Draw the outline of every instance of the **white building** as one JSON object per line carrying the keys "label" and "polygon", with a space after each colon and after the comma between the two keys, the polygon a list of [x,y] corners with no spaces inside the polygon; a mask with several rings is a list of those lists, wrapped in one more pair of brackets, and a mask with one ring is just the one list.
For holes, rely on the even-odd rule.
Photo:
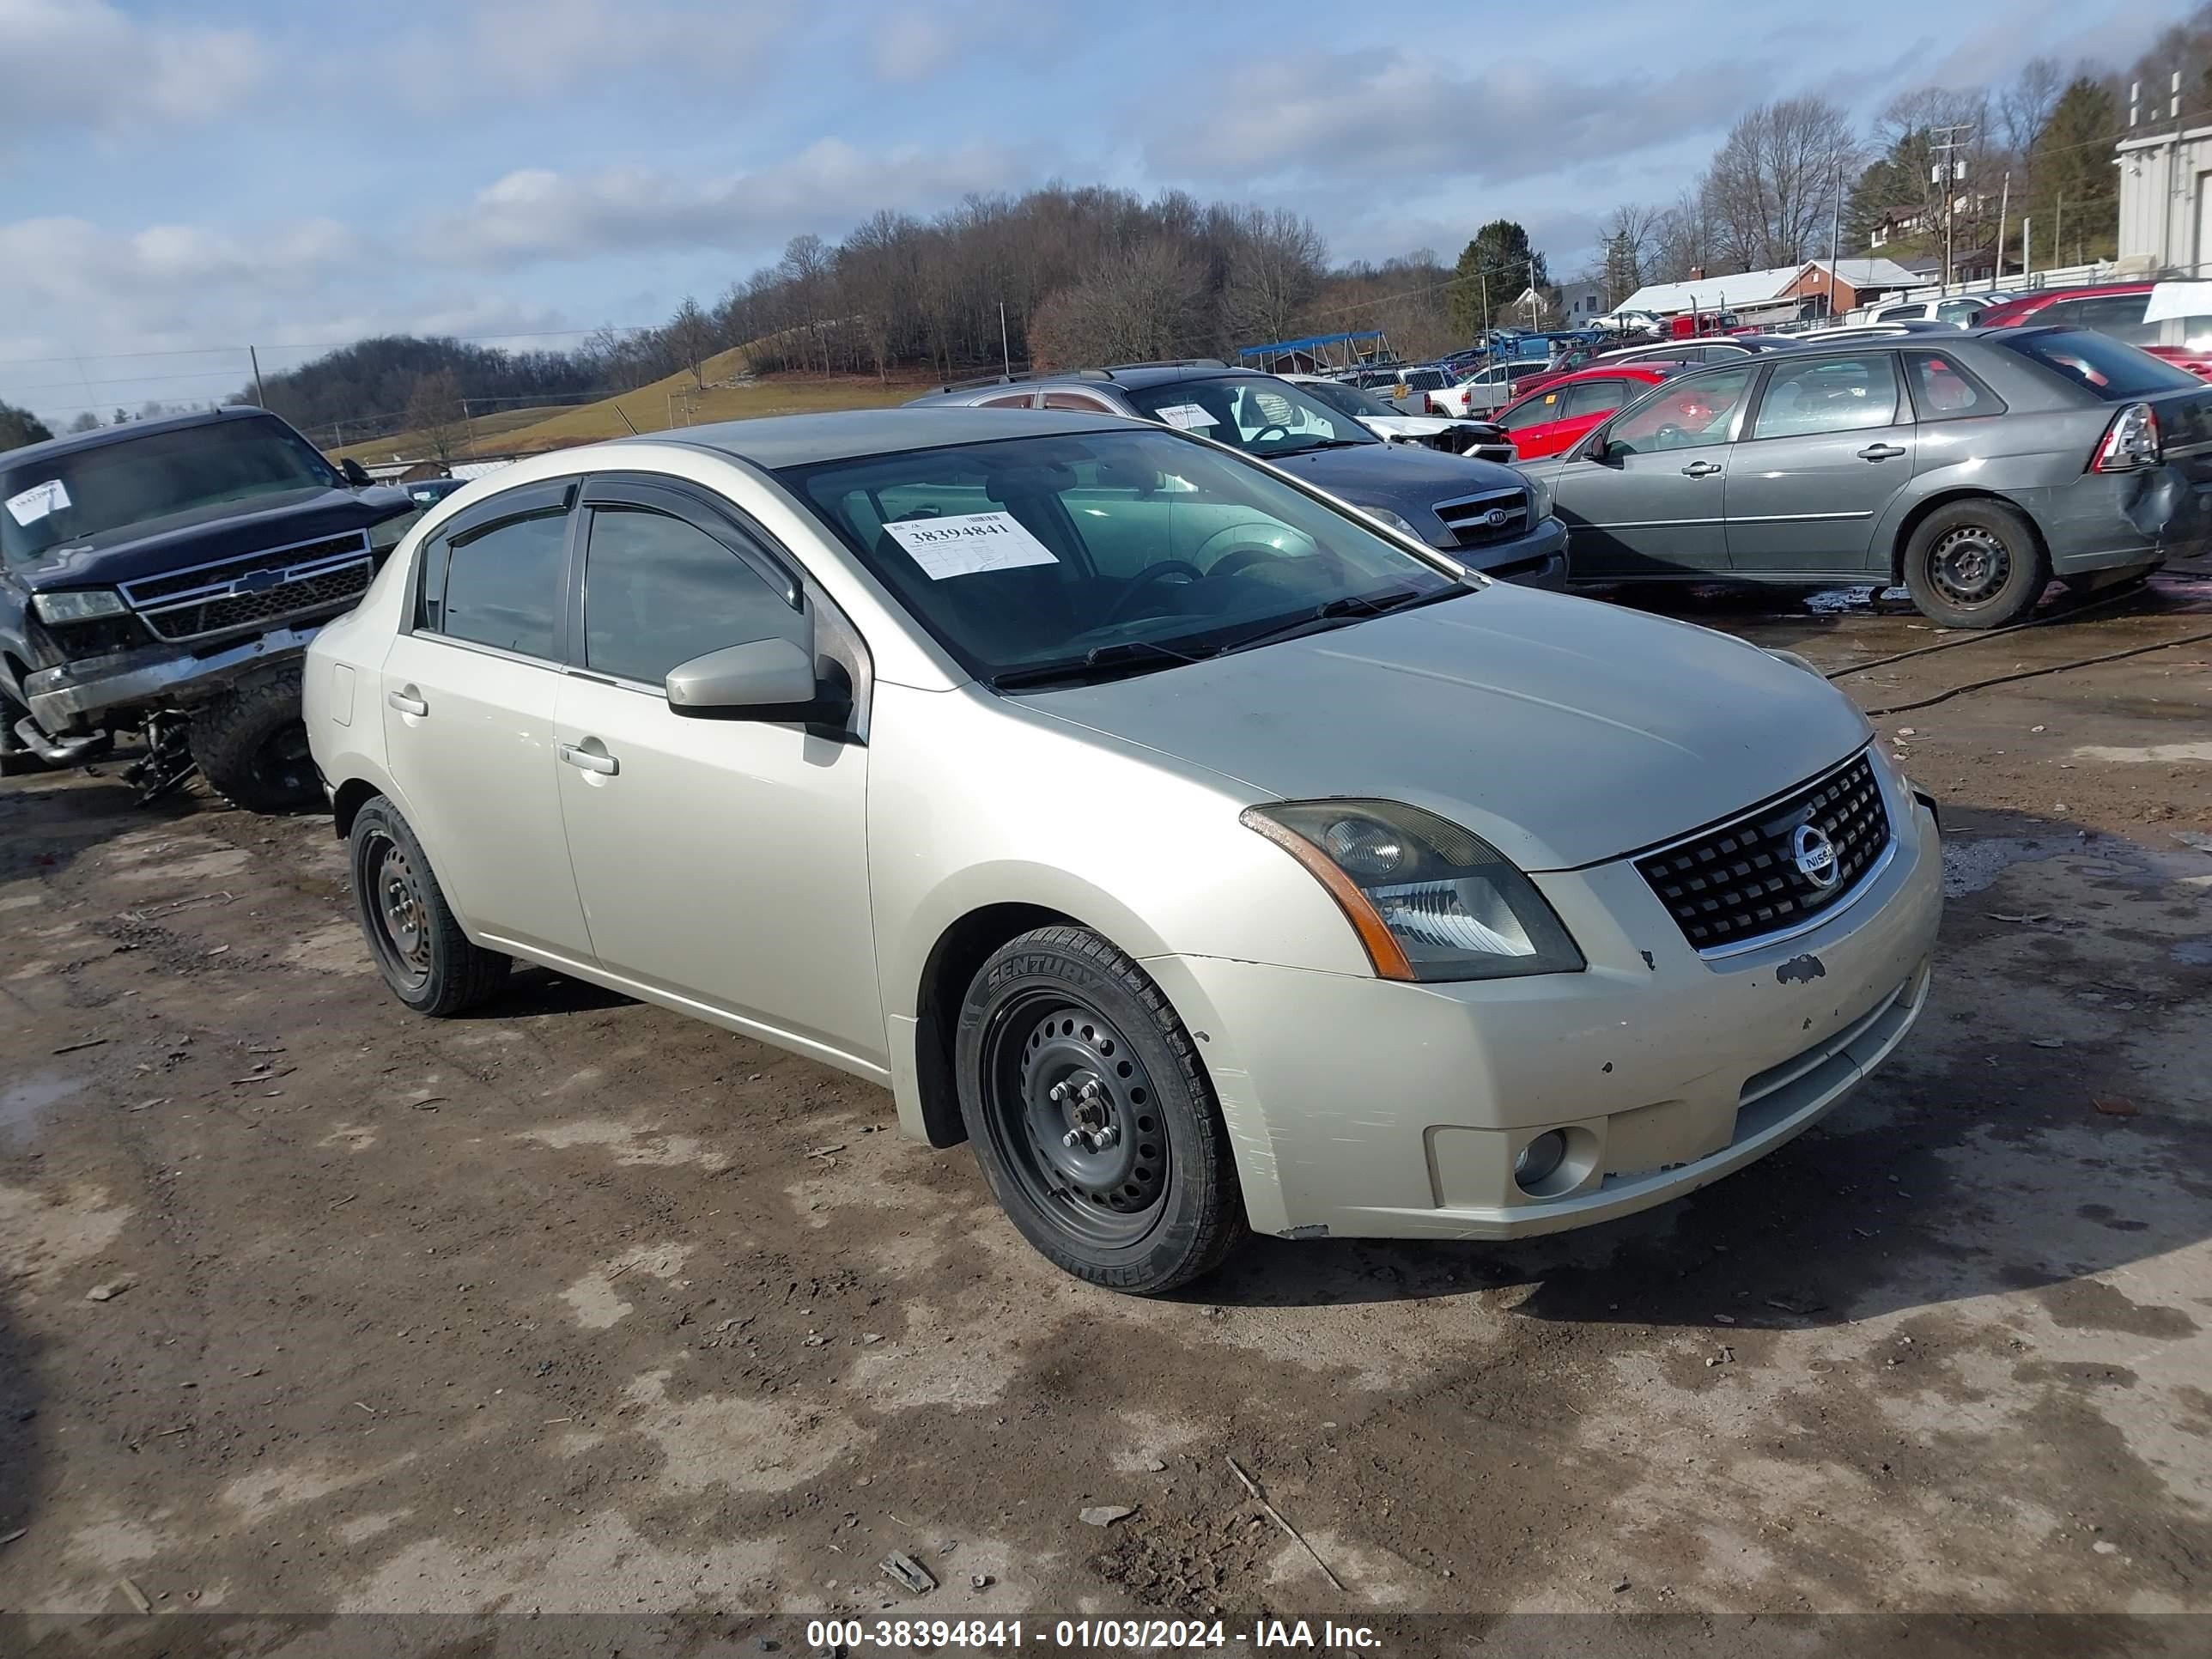
{"label": "white building", "polygon": [[2172,271],[2183,275],[2212,276],[2212,126],[2201,126],[2123,142],[2118,146],[2119,200],[2118,248],[2121,270]]}
{"label": "white building", "polygon": [[[1682,283],[1647,285],[1628,298],[1618,311],[1650,313],[1663,318],[1713,312],[1731,312],[1746,325],[1773,324],[1823,313],[1829,286],[1829,262],[1822,258],[1795,265],[1698,278]],[[1851,258],[1836,261],[1833,314],[1839,315],[1881,294],[1911,289],[1920,279],[1889,259]]]}

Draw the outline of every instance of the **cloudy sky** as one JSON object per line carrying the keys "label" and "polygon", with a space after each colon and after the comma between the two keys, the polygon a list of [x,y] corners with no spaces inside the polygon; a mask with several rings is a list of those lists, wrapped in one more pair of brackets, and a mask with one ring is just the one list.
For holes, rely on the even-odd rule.
{"label": "cloudy sky", "polygon": [[0,395],[66,422],[79,407],[218,397],[241,384],[247,341],[271,369],[374,331],[407,330],[560,345],[591,327],[659,322],[687,291],[708,301],[803,230],[833,238],[879,205],[926,214],[972,191],[1012,191],[1055,178],[1288,205],[1316,220],[1339,259],[1458,247],[1483,218],[1519,217],[1563,274],[1587,258],[1595,220],[1618,200],[1671,198],[1747,104],[1819,90],[1868,113],[1910,85],[2002,78],[2030,55],[2129,60],[2184,7],[2100,0],[1934,0],[1878,12],[1879,24],[1797,28],[1792,11],[1696,0],[1544,7],[1440,0],[1235,6],[1210,0],[937,0],[910,7],[836,0],[388,0],[339,7],[318,0],[0,0]]}

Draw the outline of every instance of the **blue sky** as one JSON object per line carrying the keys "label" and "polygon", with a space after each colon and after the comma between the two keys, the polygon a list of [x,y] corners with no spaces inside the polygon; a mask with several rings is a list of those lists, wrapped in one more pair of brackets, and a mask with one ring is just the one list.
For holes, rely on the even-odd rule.
{"label": "blue sky", "polygon": [[834,238],[880,205],[925,215],[972,191],[1014,191],[1055,178],[1289,206],[1316,219],[1340,261],[1433,247],[1450,257],[1482,219],[1518,217],[1564,276],[1588,259],[1595,222],[1616,201],[1672,198],[1747,106],[1790,93],[1821,91],[1866,115],[1913,85],[2001,80],[2034,54],[2127,62],[2185,8],[2079,0],[1934,0],[1802,33],[1783,11],[1692,0],[1665,4],[1275,3],[944,0],[925,6],[746,0],[386,0],[339,8],[315,0],[0,0],[0,395],[66,421],[78,406],[216,397],[243,382],[246,342],[274,369],[368,332],[401,330],[515,337],[660,321],[686,292],[708,301],[804,230]]}

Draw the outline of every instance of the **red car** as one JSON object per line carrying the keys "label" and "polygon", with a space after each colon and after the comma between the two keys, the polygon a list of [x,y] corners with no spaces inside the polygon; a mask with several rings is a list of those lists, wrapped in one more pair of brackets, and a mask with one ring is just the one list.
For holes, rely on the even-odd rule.
{"label": "red car", "polygon": [[[1989,307],[1976,319],[1978,327],[2051,325],[2085,328],[2134,344],[2207,380],[2212,380],[2212,283],[2136,282],[2039,290]],[[2153,296],[2164,289],[2159,311],[2173,313],[2147,321]],[[2188,314],[2202,304],[2204,314]]]}
{"label": "red car", "polygon": [[1680,366],[1638,363],[1587,368],[1561,376],[1522,395],[1491,419],[1505,430],[1518,461],[1561,454],[1613,411],[1678,371]]}

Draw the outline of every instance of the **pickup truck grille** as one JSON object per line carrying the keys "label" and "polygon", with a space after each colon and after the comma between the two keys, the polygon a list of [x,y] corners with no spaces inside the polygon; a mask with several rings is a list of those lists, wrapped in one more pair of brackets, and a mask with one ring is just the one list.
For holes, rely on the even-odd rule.
{"label": "pickup truck grille", "polygon": [[[1869,757],[1863,750],[1855,759],[1762,806],[1635,860],[1637,869],[1673,915],[1688,942],[1701,951],[1747,948],[1765,938],[1808,923],[1849,897],[1891,845],[1892,830]],[[1832,850],[1836,880],[1822,888],[1801,869],[1792,844],[1803,824],[1825,836]]]}
{"label": "pickup truck grille", "polygon": [[1519,537],[1529,528],[1527,492],[1518,488],[1509,488],[1436,505],[1433,510],[1454,535],[1459,548],[1481,547]]}
{"label": "pickup truck grille", "polygon": [[160,638],[173,641],[187,641],[284,620],[331,613],[346,607],[365,591],[374,571],[365,531],[254,554],[121,585],[125,599]]}

